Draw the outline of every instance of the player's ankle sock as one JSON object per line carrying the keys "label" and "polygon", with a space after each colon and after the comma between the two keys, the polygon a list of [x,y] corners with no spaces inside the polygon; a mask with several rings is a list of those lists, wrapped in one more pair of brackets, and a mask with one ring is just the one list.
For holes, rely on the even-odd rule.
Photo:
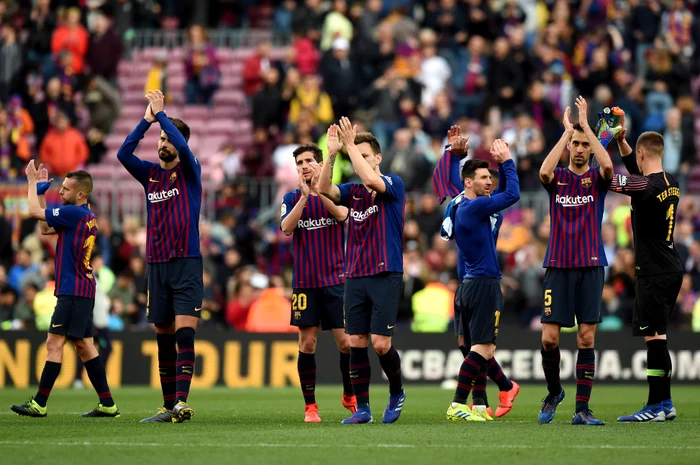
{"label": "player's ankle sock", "polygon": [[346,396],[353,396],[353,391],[352,384],[349,372],[350,360],[350,354],[346,353],[340,352],[340,360],[339,364],[340,368],[343,385],[343,391]]}
{"label": "player's ankle sock", "polygon": [[300,351],[298,357],[298,361],[297,365],[301,388],[305,404],[307,405],[315,403],[316,367],[315,354],[308,354]]}
{"label": "player's ankle sock", "polygon": [[88,376],[99,398],[99,402],[106,407],[110,407],[114,405],[114,401],[113,401],[106,376],[105,368],[99,355],[85,362],[84,363]]}
{"label": "player's ankle sock", "polygon": [[76,370],[74,382],[79,381],[83,382],[82,381],[84,366],[84,364],[80,358],[81,357],[77,357],[76,368]]}
{"label": "player's ankle sock", "polygon": [[350,347],[350,362],[349,369],[353,390],[358,404],[358,408],[369,408],[369,388],[371,373],[371,369],[368,354],[368,350],[366,347],[362,348],[354,348]]}
{"label": "player's ankle sock", "polygon": [[176,395],[175,402],[187,402],[191,381],[194,370],[195,355],[194,342],[195,332],[193,328],[181,328],[175,333],[178,349],[177,353],[176,372]]}
{"label": "player's ankle sock", "polygon": [[510,391],[513,387],[512,383],[509,379],[503,372],[501,367],[494,357],[488,361],[488,377],[498,385],[499,391]]}
{"label": "player's ankle sock", "polygon": [[177,357],[176,338],[174,334],[161,334],[157,334],[158,357],[158,361],[160,380],[164,402],[163,407],[169,410],[173,409],[175,403],[176,393],[176,363]]}
{"label": "player's ankle sock", "polygon": [[454,403],[465,404],[469,394],[476,382],[483,365],[485,365],[486,361],[481,355],[473,351],[465,358],[460,368],[457,386],[453,400]]}
{"label": "player's ankle sock", "polygon": [[34,399],[40,406],[45,407],[49,396],[55,382],[61,370],[61,363],[47,361],[43,369],[39,383],[38,391],[34,397]]}
{"label": "player's ankle sock", "polygon": [[561,392],[560,375],[560,351],[558,346],[553,349],[548,351],[543,348],[541,349],[542,361],[542,365],[549,393],[553,395],[557,395]]}
{"label": "player's ankle sock", "polygon": [[649,386],[649,393],[647,403],[650,405],[659,403],[670,398],[670,385],[671,365],[666,340],[651,340],[647,342],[647,378]]}
{"label": "player's ankle sock", "polygon": [[402,390],[401,367],[401,363],[399,355],[393,346],[391,346],[388,352],[383,355],[378,355],[381,366],[389,381],[390,387],[390,394],[393,396],[400,394]]}
{"label": "player's ankle sock", "polygon": [[595,355],[593,347],[588,349],[579,349],[576,364],[576,403],[575,412],[577,413],[588,409],[589,402],[595,373]]}
{"label": "player's ankle sock", "polygon": [[464,358],[466,358],[468,355],[470,351],[470,348],[462,345],[463,346],[459,346],[459,348]]}

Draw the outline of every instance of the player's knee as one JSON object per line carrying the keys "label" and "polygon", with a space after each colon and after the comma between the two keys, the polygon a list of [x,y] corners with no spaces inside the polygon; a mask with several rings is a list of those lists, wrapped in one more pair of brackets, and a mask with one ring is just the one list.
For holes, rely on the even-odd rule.
{"label": "player's knee", "polygon": [[353,334],[348,336],[349,344],[350,348],[366,348],[368,345],[368,336],[364,335],[357,335]]}
{"label": "player's knee", "polygon": [[559,335],[546,332],[543,332],[542,337],[542,345],[544,349],[548,351],[554,349],[558,346],[559,340]]}
{"label": "player's knee", "polygon": [[577,344],[579,348],[593,348],[594,346],[595,335],[594,331],[587,331],[585,332],[579,332],[577,336]]}
{"label": "player's knee", "polygon": [[374,336],[372,340],[372,344],[373,348],[377,354],[381,356],[385,354],[390,350],[391,346],[391,339],[386,337],[378,337]]}
{"label": "player's knee", "polygon": [[349,338],[347,337],[343,337],[345,338],[340,338],[336,340],[337,345],[340,352],[347,353],[349,353],[350,345]]}
{"label": "player's knee", "polygon": [[299,350],[303,353],[311,354],[315,353],[317,344],[317,338],[313,336],[305,336],[300,338],[299,345]]}
{"label": "player's knee", "polygon": [[49,336],[46,342],[46,349],[48,354],[50,355],[63,354],[63,342],[62,338],[60,338]]}

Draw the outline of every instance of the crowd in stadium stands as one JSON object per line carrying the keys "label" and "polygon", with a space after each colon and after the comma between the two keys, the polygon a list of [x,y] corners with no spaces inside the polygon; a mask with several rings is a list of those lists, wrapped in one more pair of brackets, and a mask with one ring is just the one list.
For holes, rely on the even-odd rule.
{"label": "crowd in stadium stands", "polygon": [[[241,0],[235,1],[175,0],[0,0],[0,179],[21,180],[24,163],[35,157],[47,165],[55,178],[83,166],[94,166],[115,155],[105,140],[115,131],[123,101],[118,63],[136,53],[122,46],[136,29],[187,30],[187,43],[181,55],[157,52],[142,79],[142,89],[164,89],[168,104],[209,105],[215,115],[227,116],[215,99],[229,77],[209,33],[221,27],[289,33],[289,46],[276,50],[264,40],[239,65],[242,114],[252,121],[252,136],[226,139],[217,150],[193,150],[205,165],[205,175],[216,183],[215,221],[201,221],[201,247],[205,260],[203,325],[240,331],[289,331],[289,301],[266,289],[283,286],[290,293],[291,239],[280,232],[277,220],[259,221],[259,214],[269,207],[251,193],[247,179],[272,179],[274,202],[298,183],[292,152],[299,143],[316,142],[323,148],[326,127],[344,114],[379,138],[383,151],[382,171],[400,174],[410,195],[406,208],[403,291],[398,322],[417,331],[449,329],[452,294],[457,285],[455,246],[438,238],[443,213],[430,190],[430,174],[444,148],[447,129],[456,122],[470,137],[470,156],[491,161],[488,149],[496,136],[509,141],[518,170],[524,200],[507,212],[498,245],[504,276],[504,320],[537,329],[542,306],[542,263],[550,229],[538,174],[541,162],[560,135],[562,110],[580,93],[590,101],[592,119],[603,106],[617,105],[625,109],[630,143],[646,129],[661,132],[665,139],[664,169],[680,178],[683,191],[675,239],[686,272],[673,323],[700,332],[700,201],[691,194],[700,191],[700,172],[693,169],[697,156],[700,73],[700,5],[697,1],[614,0]],[[41,235],[34,221],[22,217],[17,202],[0,202],[0,321],[3,329],[46,328],[55,300],[52,287],[55,238]],[[111,330],[144,328],[146,295],[145,230],[139,218],[125,217],[113,225],[109,210],[97,208],[100,234],[92,266],[111,299]],[[635,281],[629,206],[626,198],[610,194],[602,233],[608,260],[601,330],[616,330],[631,320]],[[356,180],[350,163],[340,155],[333,182]],[[177,87],[167,65],[178,58],[184,63],[184,85]],[[617,165],[621,164],[615,143],[609,145]],[[536,201],[524,202],[529,192]]]}

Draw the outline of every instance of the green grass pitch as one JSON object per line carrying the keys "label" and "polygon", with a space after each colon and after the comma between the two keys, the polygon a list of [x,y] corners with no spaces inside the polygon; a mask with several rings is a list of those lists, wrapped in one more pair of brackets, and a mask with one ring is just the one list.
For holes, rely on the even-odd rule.
{"label": "green grass pitch", "polygon": [[[122,388],[113,393],[123,415],[115,419],[80,419],[79,413],[93,409],[97,398],[91,390],[55,390],[49,402],[49,417],[42,419],[18,417],[9,410],[10,404],[23,402],[34,390],[0,389],[0,463],[16,465],[31,464],[86,464],[113,465],[166,463],[170,465],[266,464],[299,465],[384,464],[550,464],[623,465],[700,464],[700,390],[696,387],[675,387],[672,393],[679,417],[673,422],[657,424],[617,424],[617,415],[633,413],[646,398],[646,386],[594,386],[591,405],[596,415],[608,423],[601,427],[572,426],[570,422],[574,404],[575,385],[564,386],[568,394],[551,425],[538,425],[536,419],[545,386],[524,386],[512,412],[506,417],[487,423],[453,423],[445,420],[445,412],[453,392],[435,387],[408,386],[405,409],[399,421],[392,425],[381,425],[381,416],[388,394],[386,385],[375,385],[372,390],[373,410],[376,423],[371,425],[340,425],[347,412],[340,404],[340,387],[319,387],[317,397],[323,424],[304,424],[302,395],[297,389],[193,390],[189,402],[196,412],[191,422],[183,424],[140,424],[139,420],[154,413],[160,403],[160,391],[143,388]],[[497,404],[496,390],[489,389],[490,398]]]}

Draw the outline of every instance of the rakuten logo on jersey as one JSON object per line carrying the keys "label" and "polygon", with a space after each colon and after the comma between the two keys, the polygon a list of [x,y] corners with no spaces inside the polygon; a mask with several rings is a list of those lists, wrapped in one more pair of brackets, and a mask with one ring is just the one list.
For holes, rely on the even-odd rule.
{"label": "rakuten logo on jersey", "polygon": [[163,190],[159,192],[154,192],[148,193],[147,199],[152,203],[157,203],[169,200],[171,198],[179,194],[179,190],[176,188],[167,191]]}
{"label": "rakuten logo on jersey", "polygon": [[355,221],[360,222],[364,221],[366,219],[371,215],[380,211],[377,205],[374,205],[362,213],[353,209],[350,210],[350,215]]}
{"label": "rakuten logo on jersey", "polygon": [[594,198],[592,195],[582,196],[571,196],[567,195],[565,196],[555,195],[555,202],[565,207],[576,207],[584,205],[590,203],[594,202]]}
{"label": "rakuten logo on jersey", "polygon": [[324,218],[305,220],[299,220],[298,227],[303,229],[312,230],[333,226],[339,224],[335,218],[330,218],[322,217]]}

